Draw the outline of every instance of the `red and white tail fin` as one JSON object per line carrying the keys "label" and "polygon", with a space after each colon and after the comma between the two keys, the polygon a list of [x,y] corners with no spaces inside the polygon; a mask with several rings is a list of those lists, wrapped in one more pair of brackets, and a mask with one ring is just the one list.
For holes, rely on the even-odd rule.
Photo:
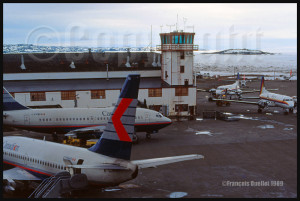
{"label": "red and white tail fin", "polygon": [[262,76],[260,90],[260,94],[261,94],[263,93],[268,91],[265,89],[264,82],[264,76]]}
{"label": "red and white tail fin", "polygon": [[100,139],[93,147],[89,148],[89,150],[97,153],[112,157],[121,159],[130,160],[132,142],[132,138],[134,131],[134,127],[136,111],[137,101],[140,79],[140,74],[131,74],[127,76],[117,103],[111,115],[107,125]]}

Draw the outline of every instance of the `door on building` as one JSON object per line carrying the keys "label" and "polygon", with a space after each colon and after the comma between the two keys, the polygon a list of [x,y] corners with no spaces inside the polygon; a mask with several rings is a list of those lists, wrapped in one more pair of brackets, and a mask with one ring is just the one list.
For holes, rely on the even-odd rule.
{"label": "door on building", "polygon": [[24,125],[30,125],[30,116],[28,115],[24,115]]}
{"label": "door on building", "polygon": [[189,108],[189,112],[191,116],[194,116],[194,106],[190,106]]}

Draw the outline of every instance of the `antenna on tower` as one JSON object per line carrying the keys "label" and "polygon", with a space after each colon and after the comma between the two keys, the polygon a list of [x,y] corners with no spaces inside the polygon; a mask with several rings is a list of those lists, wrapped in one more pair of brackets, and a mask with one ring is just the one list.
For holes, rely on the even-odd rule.
{"label": "antenna on tower", "polygon": [[176,31],[178,31],[178,12],[177,14],[177,18],[176,27]]}
{"label": "antenna on tower", "polygon": [[183,30],[185,31],[185,24],[187,20],[187,18],[183,17],[184,26]]}
{"label": "antenna on tower", "polygon": [[159,26],[161,27],[161,32],[162,34],[162,29],[163,25]]}
{"label": "antenna on tower", "polygon": [[152,24],[151,26],[151,41],[150,45],[151,43],[150,47],[150,51],[152,51]]}
{"label": "antenna on tower", "polygon": [[165,25],[170,27],[170,33],[171,31],[171,27],[176,25]]}

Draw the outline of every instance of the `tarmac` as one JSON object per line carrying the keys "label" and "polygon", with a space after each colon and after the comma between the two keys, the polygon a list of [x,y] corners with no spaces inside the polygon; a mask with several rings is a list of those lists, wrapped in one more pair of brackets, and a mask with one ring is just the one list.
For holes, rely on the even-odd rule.
{"label": "tarmac", "polygon": [[[282,108],[270,108],[261,114],[257,114],[257,106],[253,105],[233,103],[229,106],[217,106],[215,102],[207,101],[209,94],[205,92],[197,92],[197,118],[193,120],[174,121],[173,124],[161,130],[157,134],[153,134],[151,139],[146,139],[145,133],[138,133],[139,139],[139,144],[134,144],[132,149],[131,160],[154,158],[190,154],[203,154],[204,159],[180,162],[147,169],[140,169],[137,178],[114,187],[93,189],[86,190],[74,193],[71,197],[78,198],[174,198],[178,197],[191,198],[297,198],[297,112],[284,115]],[[267,80],[265,84],[266,88],[279,88],[275,93],[293,96],[297,96],[297,81]],[[230,115],[239,117],[238,121],[226,121],[202,118],[205,110],[214,110],[222,112],[231,113]],[[47,140],[51,140],[51,135],[44,134],[27,131],[3,132],[4,136],[11,135],[20,135],[42,139],[45,135]],[[231,82],[212,80],[198,80],[197,87],[208,89],[223,84],[230,84]],[[247,83],[248,89],[259,89],[260,80],[255,80]],[[26,197],[29,192],[16,195],[3,197]],[[258,93],[243,95],[246,96],[258,96]]]}

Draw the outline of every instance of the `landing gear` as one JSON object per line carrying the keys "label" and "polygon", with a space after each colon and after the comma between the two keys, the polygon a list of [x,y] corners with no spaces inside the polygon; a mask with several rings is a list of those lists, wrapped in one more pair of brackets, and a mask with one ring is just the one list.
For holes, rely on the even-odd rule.
{"label": "landing gear", "polygon": [[52,139],[54,142],[58,142],[58,136],[55,131],[52,135]]}
{"label": "landing gear", "polygon": [[293,113],[293,109],[289,109],[289,113]]}
{"label": "landing gear", "polygon": [[151,133],[147,133],[146,135],[146,139],[149,139],[147,140],[151,139]]}
{"label": "landing gear", "polygon": [[289,113],[289,110],[285,110],[284,113],[286,115],[290,114]]}
{"label": "landing gear", "polygon": [[258,113],[262,113],[262,109],[260,108],[258,108]]}
{"label": "landing gear", "polygon": [[212,102],[213,100],[212,96],[211,98],[210,96],[208,99],[209,102]]}
{"label": "landing gear", "polygon": [[132,140],[133,144],[137,144],[139,140],[137,135],[136,134],[135,132],[132,137]]}

